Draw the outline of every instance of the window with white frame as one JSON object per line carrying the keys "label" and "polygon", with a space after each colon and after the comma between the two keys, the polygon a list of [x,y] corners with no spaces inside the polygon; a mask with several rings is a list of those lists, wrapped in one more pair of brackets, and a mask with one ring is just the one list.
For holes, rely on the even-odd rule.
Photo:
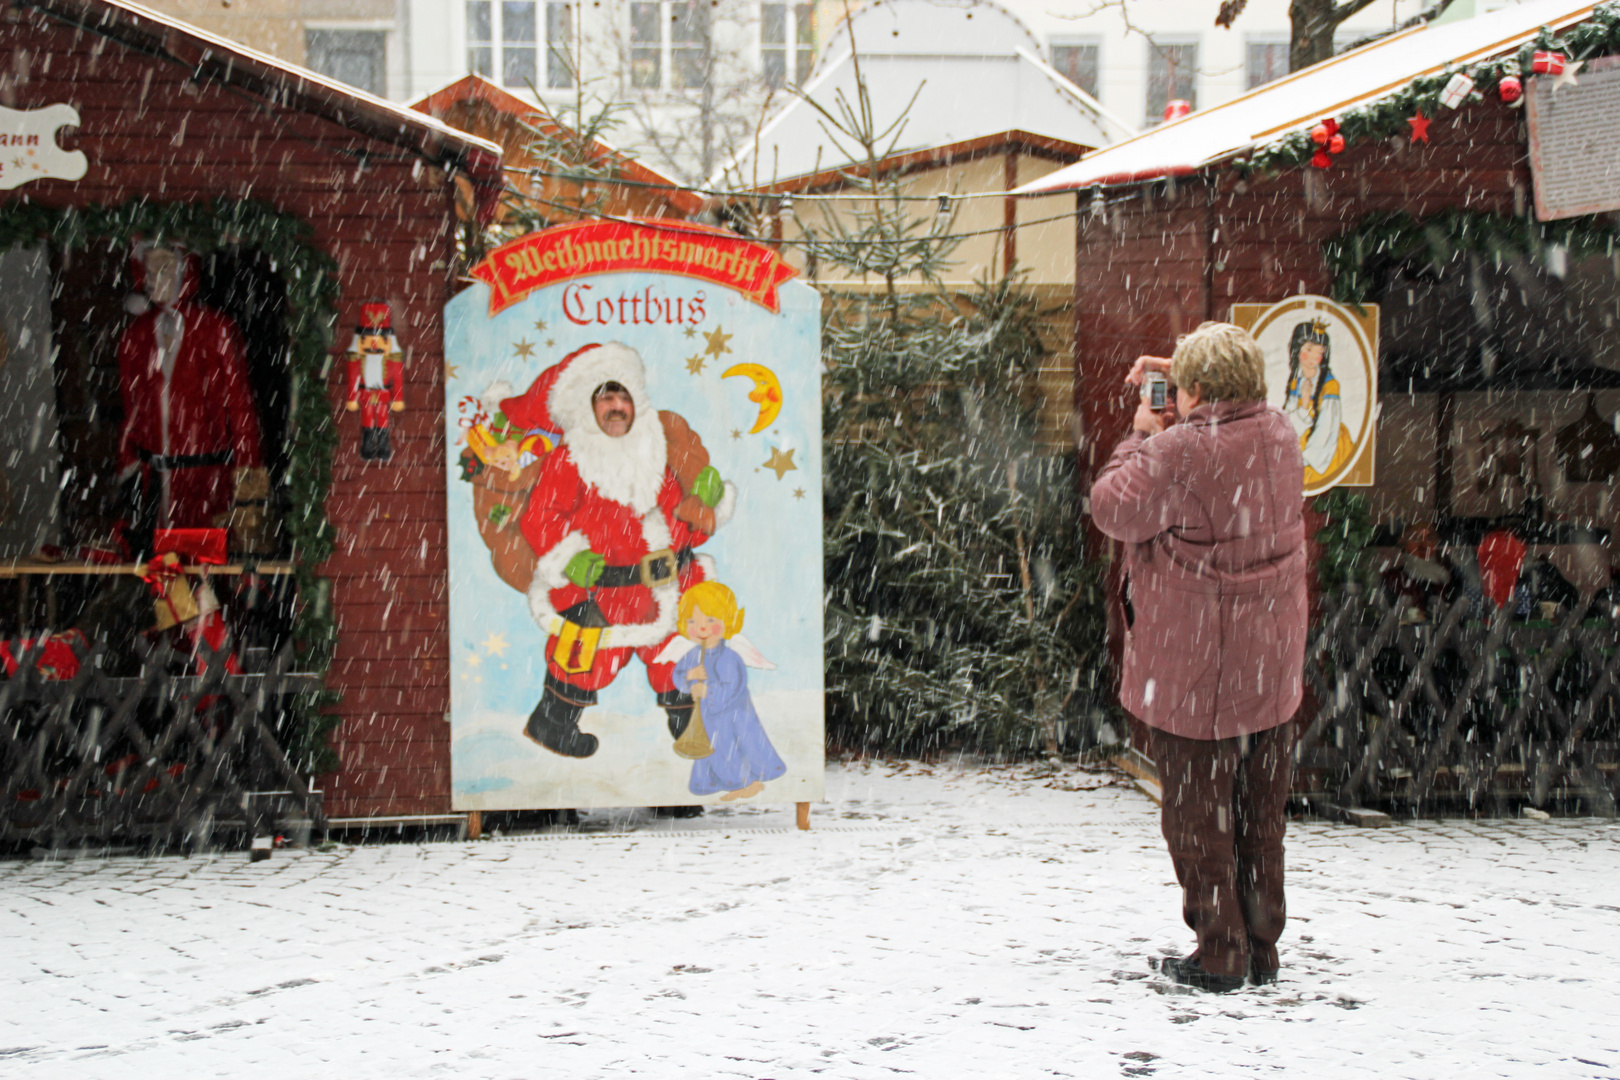
{"label": "window with white frame", "polygon": [[712,54],[712,3],[708,0],[638,0],[629,4],[630,85],[636,89],[694,89],[702,87],[709,78]]}
{"label": "window with white frame", "polygon": [[760,43],[762,76],[771,89],[779,89],[789,84],[802,85],[808,80],[814,63],[813,5],[806,3],[761,3],[760,8]]}
{"label": "window with white frame", "polygon": [[[573,3],[556,0],[464,0],[467,63],[470,71],[512,88],[545,87],[553,89],[573,88],[574,73],[569,48],[573,27]],[[540,56],[543,45],[546,57],[543,81],[540,69]],[[545,36],[541,35],[543,13]]]}
{"label": "window with white frame", "polygon": [[1151,40],[1147,44],[1147,77],[1145,124],[1150,127],[1163,122],[1165,109],[1170,101],[1185,100],[1192,108],[1197,109],[1197,80],[1198,46],[1197,41]]}
{"label": "window with white frame", "polygon": [[1246,43],[1245,69],[1246,89],[1254,89],[1288,74],[1290,45],[1287,38],[1250,38]]}
{"label": "window with white frame", "polygon": [[1052,43],[1050,50],[1052,66],[1069,81],[1095,99],[1099,94],[1099,78],[1100,44],[1094,41],[1064,41]]}

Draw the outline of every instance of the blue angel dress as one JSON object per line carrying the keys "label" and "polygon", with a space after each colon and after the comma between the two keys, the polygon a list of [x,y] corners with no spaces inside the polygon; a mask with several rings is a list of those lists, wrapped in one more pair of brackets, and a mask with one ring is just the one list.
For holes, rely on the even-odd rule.
{"label": "blue angel dress", "polygon": [[700,663],[706,669],[707,694],[701,702],[701,718],[714,752],[694,763],[688,790],[698,796],[739,790],[756,781],[770,781],[783,775],[787,769],[769,740],[751,700],[747,684],[747,672],[742,658],[722,640],[711,649],[693,648],[675,664],[674,683],[683,692],[690,693],[692,684],[688,676]]}

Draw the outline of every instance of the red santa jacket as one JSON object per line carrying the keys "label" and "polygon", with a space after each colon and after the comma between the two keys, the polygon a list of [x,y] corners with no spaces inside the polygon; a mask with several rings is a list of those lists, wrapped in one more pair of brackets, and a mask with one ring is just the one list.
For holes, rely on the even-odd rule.
{"label": "red santa jacket", "polygon": [[[608,565],[633,565],[650,552],[666,548],[677,552],[703,544],[709,537],[673,516],[684,495],[673,473],[666,467],[655,507],[641,516],[629,504],[613,501],[582,481],[567,445],[547,455],[518,526],[540,558],[530,593],[531,611],[548,635],[554,635],[561,626],[548,624],[553,616],[586,599],[587,591],[566,581],[561,572],[573,556],[587,549],[603,557]],[[594,600],[614,630],[604,647],[639,648],[663,643],[675,630],[673,606],[681,588],[703,577],[695,563],[682,572],[680,584],[653,591],[641,586],[598,589]]]}

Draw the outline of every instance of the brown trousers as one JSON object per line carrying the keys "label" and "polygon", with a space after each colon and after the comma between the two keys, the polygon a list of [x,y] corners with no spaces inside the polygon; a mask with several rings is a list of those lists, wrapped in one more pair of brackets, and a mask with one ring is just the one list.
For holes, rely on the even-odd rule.
{"label": "brown trousers", "polygon": [[1256,968],[1275,969],[1279,966],[1276,945],[1285,924],[1283,839],[1296,729],[1289,723],[1250,735],[1218,740],[1189,739],[1150,728],[1151,744],[1163,791],[1161,826],[1183,895],[1183,918],[1198,936],[1195,958],[1204,970],[1220,975],[1244,975],[1252,958]]}

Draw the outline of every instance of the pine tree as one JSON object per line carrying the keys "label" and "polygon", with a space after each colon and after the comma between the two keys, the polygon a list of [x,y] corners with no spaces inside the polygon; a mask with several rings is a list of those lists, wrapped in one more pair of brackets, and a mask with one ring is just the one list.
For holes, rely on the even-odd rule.
{"label": "pine tree", "polygon": [[859,167],[847,175],[869,198],[846,220],[827,213],[806,246],[814,259],[885,283],[875,294],[832,294],[824,333],[825,547],[829,735],[836,745],[917,752],[956,746],[999,752],[1060,751],[1062,720],[1097,712],[1109,698],[1099,574],[1084,562],[1078,520],[1078,481],[1072,456],[1044,454],[1036,444],[1036,378],[1043,356],[1039,312],[1014,279],[982,284],[972,295],[951,294],[938,281],[951,256],[948,219],[909,211],[897,176],[880,165],[899,137],[900,125],[878,132],[857,62],[857,100],[815,106]]}

